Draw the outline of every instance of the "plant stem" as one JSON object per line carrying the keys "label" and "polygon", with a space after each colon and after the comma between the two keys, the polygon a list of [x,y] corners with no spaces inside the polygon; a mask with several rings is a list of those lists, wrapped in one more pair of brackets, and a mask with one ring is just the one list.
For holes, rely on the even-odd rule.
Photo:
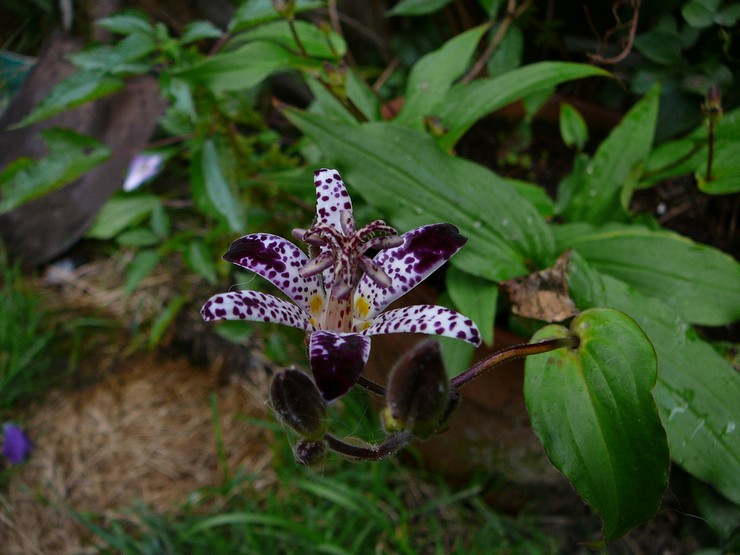
{"label": "plant stem", "polygon": [[390,435],[381,443],[365,445],[363,446],[350,444],[331,434],[327,434],[324,438],[329,448],[338,453],[355,459],[376,461],[391,455],[406,445],[412,439],[412,435],[408,431]]}
{"label": "plant stem", "polygon": [[507,361],[517,358],[544,353],[564,347],[573,348],[577,346],[579,341],[575,335],[571,335],[567,337],[548,339],[535,343],[517,345],[506,348],[475,364],[462,373],[450,380],[450,386],[455,389],[458,389],[472,380],[478,377],[490,369]]}
{"label": "plant stem", "polygon": [[368,391],[381,397],[385,398],[386,392],[386,388],[379,384],[362,376],[361,376],[356,384],[362,387]]}

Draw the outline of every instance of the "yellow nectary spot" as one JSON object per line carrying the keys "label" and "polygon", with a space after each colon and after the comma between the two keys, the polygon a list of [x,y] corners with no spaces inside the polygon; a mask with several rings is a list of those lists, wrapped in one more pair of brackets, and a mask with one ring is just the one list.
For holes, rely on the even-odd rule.
{"label": "yellow nectary spot", "polygon": [[368,300],[363,296],[358,296],[355,302],[355,314],[361,318],[366,318],[369,312],[369,308],[370,308]]}
{"label": "yellow nectary spot", "polygon": [[315,316],[321,313],[324,303],[323,298],[319,295],[314,295],[310,301],[310,306],[311,314]]}

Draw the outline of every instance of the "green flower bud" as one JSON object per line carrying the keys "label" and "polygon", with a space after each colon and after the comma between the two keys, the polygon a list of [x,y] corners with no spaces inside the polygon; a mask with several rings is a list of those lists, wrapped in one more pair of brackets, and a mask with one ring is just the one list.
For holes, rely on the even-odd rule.
{"label": "green flower bud", "polygon": [[401,428],[421,438],[427,438],[437,431],[448,406],[450,394],[449,383],[441,356],[439,345],[435,340],[429,339],[419,343],[398,362],[392,371],[388,382],[386,398],[388,414],[383,415],[384,426],[390,431],[397,431]]}
{"label": "green flower bud", "polygon": [[272,381],[270,396],[271,404],[281,421],[290,427],[303,437],[314,440],[320,440],[325,434],[328,426],[326,404],[314,382],[303,372],[294,369],[290,369],[277,374]]}

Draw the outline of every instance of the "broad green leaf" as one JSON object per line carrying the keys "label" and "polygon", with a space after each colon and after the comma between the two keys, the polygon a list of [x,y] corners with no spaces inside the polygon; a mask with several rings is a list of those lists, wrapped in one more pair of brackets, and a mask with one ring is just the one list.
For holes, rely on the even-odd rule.
{"label": "broad green leaf", "polygon": [[560,132],[564,142],[568,147],[574,147],[580,151],[582,151],[588,139],[588,129],[584,120],[580,113],[570,104],[564,102],[561,104],[559,122]]}
{"label": "broad green leaf", "polygon": [[[233,33],[270,21],[282,19],[282,16],[274,9],[272,0],[245,0],[239,7],[229,23],[229,32]],[[324,6],[327,2],[314,0],[296,0],[295,5],[296,13],[313,10]]]}
{"label": "broad green leaf", "polygon": [[214,259],[205,242],[199,239],[193,239],[188,244],[184,254],[185,261],[191,270],[205,279],[212,285],[215,285],[217,281],[217,274]]}
{"label": "broad green leaf", "polygon": [[113,197],[104,204],[97,216],[92,227],[87,233],[87,237],[95,239],[106,240],[113,238],[128,227],[140,223],[160,205],[160,199],[154,195],[118,195]]}
{"label": "broad green leaf", "polygon": [[512,186],[492,172],[475,163],[443,153],[431,137],[422,132],[380,121],[353,127],[327,118],[290,109],[285,111],[286,117],[317,143],[326,156],[336,164],[350,187],[383,213],[391,215],[391,220],[402,230],[435,222],[448,222],[456,225],[469,240],[465,248],[453,258],[453,264],[474,275],[494,280],[501,280],[529,273],[531,263],[547,265],[554,252],[550,231],[534,206],[520,196]]}
{"label": "broad green leaf", "polygon": [[620,195],[635,167],[647,159],[651,151],[657,118],[660,87],[656,86],[626,114],[620,123],[601,144],[585,169],[585,175],[577,181],[565,213],[567,219],[597,223],[613,221],[616,216],[624,213],[620,205]]}
{"label": "broad green leaf", "polygon": [[141,282],[155,267],[160,258],[159,251],[152,249],[145,249],[137,252],[132,260],[127,267],[124,285],[124,294],[127,296],[133,293]]}
{"label": "broad green leaf", "polygon": [[616,225],[594,228],[586,224],[567,224],[552,227],[560,250],[574,248],[596,269],[619,279],[633,286],[645,294],[659,298],[671,305],[682,318],[691,323],[706,325],[725,325],[740,319],[740,264],[728,255],[714,248],[696,243],[680,235],[667,231],[654,231],[640,226]]}
{"label": "broad green leaf", "polygon": [[711,194],[722,194],[734,192],[737,186],[733,184],[739,171],[736,161],[740,155],[740,109],[736,109],[724,114],[715,128],[714,158],[711,181],[706,183],[706,170],[708,155],[708,132],[706,124],[701,124],[687,136],[661,144],[654,149],[644,163],[640,187],[645,187],[662,180],[681,175],[695,174],[702,189]]}
{"label": "broad green leaf", "polygon": [[234,186],[228,183],[220,165],[220,157],[215,143],[209,139],[204,142],[201,154],[201,168],[206,192],[210,201],[215,209],[227,222],[231,230],[235,232],[243,231],[245,227],[245,216],[240,200]]}
{"label": "broad green leaf", "polygon": [[[740,429],[738,425],[737,401],[740,397],[740,378],[729,362],[707,343],[701,339],[684,319],[671,307],[656,297],[643,294],[616,279],[585,268],[581,258],[580,263],[569,265],[568,285],[579,308],[585,309],[596,306],[605,306],[617,309],[634,318],[653,343],[658,356],[658,380],[653,393],[667,437],[672,459],[688,472],[713,485],[720,493],[740,505]],[[576,269],[577,280],[571,279],[572,268]]]}
{"label": "broad green leaf", "polygon": [[555,213],[555,205],[552,199],[547,192],[542,186],[512,178],[505,178],[506,182],[514,187],[521,196],[535,206],[540,214],[544,218],[552,218]]}
{"label": "broad green leaf", "polygon": [[347,72],[347,78],[345,87],[348,99],[367,117],[369,121],[377,121],[381,119],[380,112],[380,101],[377,95],[363,79],[358,76],[354,70],[350,68]]}
{"label": "broad green leaf", "polygon": [[493,328],[498,296],[498,287],[494,282],[471,275],[453,266],[448,269],[446,275],[446,288],[457,310],[475,322],[478,327],[485,344],[491,346],[493,342]]}
{"label": "broad green leaf", "polygon": [[[339,59],[346,53],[347,45],[343,38],[331,29],[326,34],[317,26],[307,21],[297,20],[294,23],[294,28],[303,47],[309,56],[318,58]],[[301,53],[287,20],[281,20],[264,24],[244,32],[234,38],[234,44],[239,44],[244,41],[263,41],[277,44],[296,54]]]}
{"label": "broad green leaf", "polygon": [[415,16],[424,15],[435,12],[439,10],[451,2],[453,0],[400,0],[394,7],[386,12],[386,16],[390,17],[395,16]]}
{"label": "broad green leaf", "polygon": [[41,132],[48,149],[48,155],[38,160],[21,158],[13,162],[0,173],[0,213],[7,212],[23,204],[60,188],[72,182],[94,167],[102,163],[110,157],[111,151],[106,145],[93,138],[67,129],[51,128]]}
{"label": "broad green leaf", "polygon": [[310,113],[317,114],[341,121],[349,125],[358,124],[357,119],[341,101],[334,95],[317,79],[305,74],[304,79],[312,94],[313,100],[309,108]]}
{"label": "broad green leaf", "polygon": [[152,325],[148,342],[148,349],[154,349],[159,345],[164,334],[185,304],[187,298],[183,295],[178,295],[169,301],[162,312],[158,316]]}
{"label": "broad green leaf", "polygon": [[519,68],[497,77],[476,80],[467,84],[457,84],[445,95],[439,115],[449,132],[439,139],[440,146],[446,150],[451,150],[464,133],[477,121],[484,116],[505,106],[521,98],[571,80],[595,76],[610,76],[608,72],[594,66],[564,62],[541,62]]}
{"label": "broad green leaf", "polygon": [[[508,28],[493,54],[486,64],[488,75],[495,77],[504,74],[521,66],[524,47],[524,37],[521,29],[518,25],[514,24]],[[492,30],[492,37],[496,35],[499,23]]]}
{"label": "broad green leaf", "polygon": [[132,14],[116,14],[111,16],[100,19],[95,22],[95,25],[104,29],[112,33],[123,35],[137,34],[145,34],[154,35],[154,27],[147,21],[145,17]]}
{"label": "broad green leaf", "polygon": [[682,15],[688,24],[696,28],[705,28],[711,26],[714,21],[714,10],[710,10],[706,3],[700,0],[693,0],[683,5],[681,9]]}
{"label": "broad green leaf", "polygon": [[119,245],[133,247],[149,247],[157,245],[161,242],[161,238],[150,229],[148,228],[137,227],[137,228],[124,231],[116,237],[116,241]]}
{"label": "broad green leaf", "polygon": [[463,75],[475,51],[476,46],[487,29],[488,25],[481,25],[458,35],[448,41],[440,48],[424,56],[412,67],[408,80],[403,108],[396,118],[396,122],[419,129],[423,129],[423,120],[425,116],[435,115],[435,111],[454,81]]}
{"label": "broad green leaf", "polygon": [[681,37],[677,32],[668,31],[664,29],[653,29],[637,37],[634,43],[635,49],[648,59],[658,64],[668,66],[680,65],[683,63]]}
{"label": "broad green leaf", "polygon": [[533,428],[554,465],[567,476],[580,496],[604,521],[603,533],[607,541],[617,538],[634,526],[647,520],[655,514],[667,485],[669,456],[666,439],[651,392],[656,382],[656,355],[651,343],[636,323],[623,313],[609,309],[591,309],[574,318],[570,330],[558,325],[546,326],[535,334],[532,341],[575,334],[580,341],[576,349],[561,349],[526,359],[524,389],[525,399]]}
{"label": "broad green leaf", "polygon": [[83,71],[71,75],[58,83],[46,97],[21,121],[11,127],[16,128],[36,123],[69,109],[111,94],[125,87],[125,82],[117,77],[113,77],[94,71]]}
{"label": "broad green leaf", "polygon": [[141,62],[158,47],[153,37],[139,33],[128,36],[114,45],[107,45],[97,46],[70,56],[71,61],[82,70],[88,72],[99,72],[103,74],[113,74],[142,73],[150,67],[150,62]]}
{"label": "broad green leaf", "polygon": [[254,87],[260,83],[274,72],[300,66],[304,64],[303,60],[281,46],[267,42],[251,42],[232,51],[217,54],[198,63],[186,69],[175,71],[175,76],[191,84],[202,85],[216,92],[234,91]]}
{"label": "broad green leaf", "polygon": [[221,30],[209,21],[194,21],[187,24],[184,29],[180,40],[182,44],[187,44],[205,39],[215,39],[219,38],[224,34]]}

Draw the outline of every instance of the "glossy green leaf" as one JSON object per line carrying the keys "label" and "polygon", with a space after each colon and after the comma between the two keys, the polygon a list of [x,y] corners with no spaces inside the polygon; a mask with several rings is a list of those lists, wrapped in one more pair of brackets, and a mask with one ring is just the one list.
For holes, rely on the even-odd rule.
{"label": "glossy green leaf", "polygon": [[161,238],[156,235],[151,229],[147,228],[138,227],[121,233],[116,237],[116,241],[120,246],[137,247],[149,247],[157,245],[161,242]]}
{"label": "glossy green leaf", "polygon": [[145,18],[137,15],[129,14],[117,14],[100,19],[95,22],[95,25],[112,33],[123,35],[137,34],[154,34],[154,28]]}
{"label": "glossy green leaf", "polygon": [[122,40],[112,45],[105,45],[97,46],[70,56],[71,61],[78,67],[86,72],[98,72],[102,74],[117,74],[140,73],[147,71],[151,64],[144,59],[158,47],[152,36],[137,33],[128,36]]}
{"label": "glossy green leaf", "polygon": [[[331,29],[326,34],[317,26],[309,22],[297,19],[294,23],[294,28],[303,47],[309,56],[330,59],[338,59],[344,56],[347,48],[346,43],[342,37]],[[238,44],[244,41],[265,41],[280,45],[298,55],[300,50],[288,22],[283,20],[262,24],[235,37],[233,44]]]}
{"label": "glossy green leaf", "polygon": [[197,239],[192,239],[188,244],[184,254],[185,261],[191,270],[202,277],[212,285],[217,284],[217,274],[213,255],[208,248],[204,241]]}
{"label": "glossy green leaf", "polygon": [[188,44],[197,41],[207,39],[215,39],[220,38],[224,33],[212,23],[208,21],[194,21],[185,25],[182,35],[180,40],[182,44]]}
{"label": "glossy green leaf", "polygon": [[493,342],[493,330],[496,305],[498,298],[498,287],[494,282],[471,275],[453,266],[448,269],[446,275],[446,288],[457,310],[473,320],[478,327],[485,344],[491,346]]}
{"label": "glossy green leaf", "polygon": [[575,334],[580,340],[577,349],[560,349],[543,355],[528,357],[526,361],[524,391],[532,426],[554,465],[567,476],[580,496],[603,520],[603,537],[608,541],[620,536],[632,527],[649,519],[656,512],[667,484],[669,455],[665,436],[651,392],[656,382],[656,356],[651,343],[636,323],[623,313],[609,309],[594,309],[582,313],[573,320],[570,330],[558,325],[547,326],[536,333],[532,341]]}
{"label": "glossy green leaf", "polygon": [[[636,320],[652,342],[658,355],[658,379],[653,393],[667,437],[672,459],[688,472],[712,485],[729,499],[740,505],[740,429],[738,425],[737,401],[740,397],[740,377],[730,363],[706,342],[702,340],[684,319],[671,307],[656,297],[643,294],[614,278],[599,273],[584,266],[583,259],[569,262],[568,277],[569,288],[579,308],[606,306],[622,311]],[[574,268],[577,279],[570,279]]]}
{"label": "glossy green leaf", "polygon": [[[495,77],[516,69],[520,67],[522,62],[524,47],[524,36],[520,26],[513,24],[508,28],[493,54],[486,64],[486,68],[489,76]],[[492,29],[491,37],[496,36],[500,23]]]}
{"label": "glossy green leaf", "polygon": [[618,219],[624,212],[620,204],[621,193],[635,167],[647,159],[651,151],[658,111],[659,87],[655,86],[624,117],[620,123],[601,144],[592,158],[585,168],[585,174],[577,181],[564,214],[569,220],[602,223]]}
{"label": "glossy green leaf", "polygon": [[560,132],[564,142],[568,147],[574,147],[580,151],[583,149],[588,139],[588,129],[584,120],[580,113],[570,104],[564,102],[561,104],[559,122]]}
{"label": "glossy green leaf", "polygon": [[403,108],[396,118],[396,122],[414,127],[419,129],[423,129],[423,120],[425,116],[435,115],[435,111],[454,81],[463,75],[484,32],[488,29],[488,25],[481,25],[458,35],[448,41],[440,48],[424,56],[412,67],[408,80]]}
{"label": "glossy green leaf", "polygon": [[444,98],[439,115],[443,124],[447,126],[449,132],[439,139],[439,144],[446,150],[451,150],[464,133],[477,121],[484,116],[505,106],[521,98],[571,80],[595,76],[610,76],[608,72],[594,66],[564,62],[541,62],[522,67],[497,77],[491,78],[479,79],[467,84],[459,84],[453,87]]}
{"label": "glossy green leaf", "polygon": [[12,126],[15,128],[35,123],[82,104],[111,94],[122,89],[125,85],[124,80],[93,71],[83,71],[71,75],[58,83],[46,97],[38,104],[32,110],[23,120]]}
{"label": "glossy green leaf", "polygon": [[134,292],[141,282],[155,267],[160,258],[159,251],[152,249],[139,250],[135,255],[133,259],[127,267],[124,285],[124,294],[128,296]]}
{"label": "glossy green leaf", "polygon": [[554,202],[547,192],[542,186],[512,178],[505,178],[506,182],[514,187],[519,194],[537,208],[538,211],[543,218],[552,218],[555,213],[555,206]]}
{"label": "glossy green leaf", "polygon": [[654,231],[640,226],[614,225],[597,228],[584,224],[569,224],[553,227],[559,250],[574,248],[599,271],[613,276],[633,286],[645,294],[659,298],[670,304],[683,319],[691,323],[707,325],[719,325],[728,324],[740,319],[740,264],[728,255],[714,248],[696,243],[680,235],[667,231]]}
{"label": "glossy green leaf", "polygon": [[[274,9],[272,0],[246,0],[248,1],[242,2],[229,23],[229,31],[232,33],[264,23],[275,20],[282,19],[283,16]],[[327,3],[325,1],[309,0],[295,0],[295,7],[296,13],[299,13],[323,7]]]}
{"label": "glossy green leaf", "polygon": [[97,216],[92,227],[87,233],[87,237],[95,239],[106,240],[114,237],[130,226],[140,223],[160,205],[160,199],[154,195],[118,195],[113,197],[104,204]]}
{"label": "glossy green leaf", "polygon": [[226,221],[233,232],[242,232],[245,227],[245,214],[240,200],[234,186],[227,181],[220,164],[221,162],[218,150],[214,141],[209,139],[204,142],[200,158],[200,167],[207,197],[214,208]]}
{"label": "glossy green leaf", "polygon": [[453,259],[453,263],[471,274],[497,281],[528,273],[531,262],[545,264],[552,259],[554,251],[551,232],[533,205],[521,197],[512,186],[492,172],[475,163],[443,153],[428,134],[389,123],[374,122],[356,126],[349,126],[328,118],[290,109],[284,114],[308,136],[315,140],[326,156],[336,164],[349,187],[364,197],[367,202],[389,215],[392,222],[402,231],[438,221],[455,224],[470,241]]}
{"label": "glossy green leaf", "polygon": [[36,160],[24,157],[16,160],[4,169],[0,175],[0,213],[7,212],[23,204],[60,188],[72,182],[94,167],[102,163],[110,157],[111,151],[106,145],[89,136],[83,135],[68,129],[52,128],[41,132],[49,153],[43,158]]}
{"label": "glossy green leaf", "polygon": [[267,42],[251,42],[234,50],[217,54],[198,63],[188,68],[174,72],[175,76],[191,84],[206,86],[210,89],[217,92],[232,91],[250,88],[260,83],[274,72],[300,66],[304,63],[302,59],[281,46]]}
{"label": "glossy green leaf", "polygon": [[390,17],[395,16],[417,16],[424,15],[435,12],[439,10],[451,2],[453,0],[400,0],[394,7],[386,12],[386,16]]}

